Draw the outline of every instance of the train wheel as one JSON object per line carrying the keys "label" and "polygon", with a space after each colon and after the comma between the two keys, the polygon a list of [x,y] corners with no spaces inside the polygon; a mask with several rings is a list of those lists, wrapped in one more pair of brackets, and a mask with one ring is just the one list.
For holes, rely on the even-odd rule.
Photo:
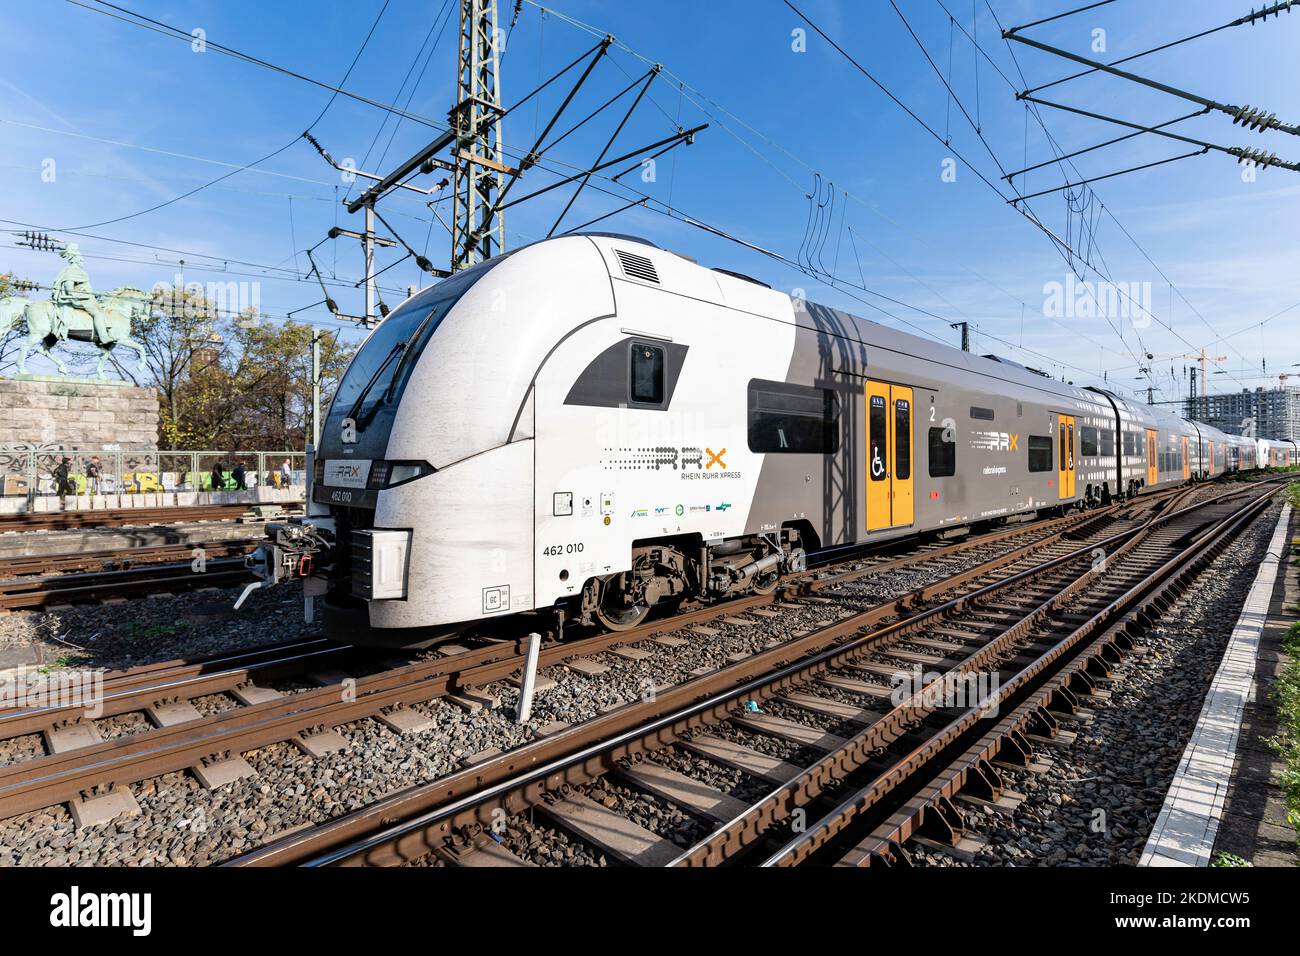
{"label": "train wheel", "polygon": [[650,607],[643,605],[612,607],[603,602],[595,607],[595,616],[608,630],[619,631],[631,629],[641,623],[649,613]]}

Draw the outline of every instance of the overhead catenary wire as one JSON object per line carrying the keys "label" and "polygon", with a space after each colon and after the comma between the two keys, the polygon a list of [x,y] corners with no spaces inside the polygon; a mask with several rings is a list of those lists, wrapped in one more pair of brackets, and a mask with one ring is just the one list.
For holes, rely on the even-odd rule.
{"label": "overhead catenary wire", "polygon": [[[1162,320],[1143,305],[1132,298],[1126,290],[1114,286],[1113,282],[1108,275],[1108,266],[1106,272],[1099,269],[1086,257],[1080,259],[1081,264],[1091,271],[1096,273],[1117,289],[1121,296],[1141,311],[1150,316],[1153,321],[1172,332],[1172,326]],[[1038,110],[1037,106],[1033,106],[1031,111],[1034,116],[1036,121],[1042,129],[1047,140],[1057,155],[1057,160],[1058,164],[1062,160],[1060,146],[1056,144],[1055,140]],[[970,34],[966,33],[966,37],[974,43],[978,51],[988,61],[994,65],[998,73],[1011,89],[1018,92],[1018,88],[994,62],[982,48],[978,44]],[[1128,230],[1123,228],[1122,224],[1116,219],[1113,212],[1101,202],[1101,208],[1113,220],[1119,225],[1129,239],[1149,261],[1150,257],[1140,245]],[[1021,68],[1009,41],[1005,41],[1013,63],[1022,80],[1023,85],[1027,87],[1028,83]],[[1209,325],[1208,321],[1192,306],[1179,288],[1178,293],[1181,299],[1189,305],[1202,321]],[[985,4],[994,20],[997,24],[997,15],[987,0],[985,0]],[[941,0],[937,0],[939,6],[946,12],[948,12],[946,7]],[[1077,169],[1071,160],[1070,165],[1078,173]],[[1146,350],[1145,346],[1142,346],[1144,354]],[[1139,336],[1139,344],[1142,344]],[[1100,255],[1100,249],[1097,254]],[[1001,26],[999,22],[999,30]]]}
{"label": "overhead catenary wire", "polygon": [[[223,265],[219,269],[205,263],[185,261],[185,267],[199,271],[216,272],[224,274],[238,274],[224,267],[230,264],[264,270],[259,275],[247,274],[251,277],[270,278],[283,281],[305,281],[290,269],[235,258],[219,257],[212,254],[92,234],[81,230],[59,230],[47,225],[6,219],[0,219],[4,223],[29,229],[47,232],[61,232],[108,243],[139,248],[181,256],[194,257]],[[341,286],[350,285],[350,280],[330,280]],[[0,231],[15,234],[21,233],[24,229],[5,229]],[[147,262],[149,260],[121,260]],[[395,292],[401,290],[387,289]]]}
{"label": "overhead catenary wire", "polygon": [[[1217,336],[1217,332],[1205,317],[1195,307],[1182,291],[1154,261],[1133,235],[1119,220],[1103,201],[1100,208],[1116,225],[1178,295],[1194,314]],[[1028,88],[1029,84],[1009,40],[1005,38],[1005,33],[989,0],[985,0],[986,7],[1004,36],[1004,41],[1013,64],[1024,88]],[[1035,104],[1031,111],[1052,148],[1059,155],[1061,151]],[[1172,333],[1191,349],[1198,349],[1183,336],[1148,310],[1144,309],[1151,318]],[[1004,79],[1013,91],[1018,91],[1016,85],[999,70]],[[1079,172],[1071,160],[1070,166]],[[936,0],[942,8],[943,0]],[[985,52],[986,59],[990,59]]]}
{"label": "overhead catenary wire", "polygon": [[[752,126],[705,94],[665,69],[665,74],[677,81],[686,98],[698,109],[707,115],[758,158],[769,166],[791,184],[797,186],[796,182],[783,170],[774,164],[726,122],[719,119],[717,113],[723,113],[734,122],[804,167],[815,173],[815,169],[780,144],[774,142]],[[525,1],[594,36],[607,36],[604,31],[546,7],[534,0]],[[1016,300],[1024,309],[1025,303],[978,272],[964,265],[962,268]],[[648,65],[650,60],[623,44],[615,42],[617,46]],[[873,208],[868,204],[863,204],[871,211],[896,227],[902,229],[901,225]],[[651,211],[675,215],[677,211],[670,209],[664,210],[656,209],[654,205],[660,201],[652,199]],[[724,232],[718,233],[753,249],[753,245]],[[1035,220],[1035,224],[1059,243],[1059,238],[1043,225]],[[1002,339],[1009,347],[1018,348],[1015,344]],[[806,268],[801,268],[795,263],[786,263],[806,272]],[[1085,374],[1090,374],[1085,370],[1077,370]],[[848,197],[860,202],[856,197]],[[937,336],[931,336],[941,341]],[[1058,364],[1054,359],[1052,364]]]}
{"label": "overhead catenary wire", "polygon": [[[828,216],[826,223],[826,227],[829,228],[829,224],[830,220]],[[645,205],[642,203],[638,203],[640,202],[632,204],[633,205]],[[971,270],[973,274],[978,275],[978,273],[974,273],[974,272],[975,271]],[[187,43],[188,41],[188,35],[187,33],[186,37]],[[752,132],[752,127],[746,127],[749,128]],[[547,169],[548,172],[552,171],[548,169]],[[1022,301],[1022,308],[1024,304]],[[594,184],[593,183],[593,188],[595,188]],[[787,155],[791,155],[793,154],[788,154],[787,152]],[[597,177],[600,178],[605,178],[603,177]],[[985,281],[988,281],[986,278]],[[602,192],[605,190],[601,190]],[[655,210],[653,211],[657,211],[659,210]],[[1005,293],[1005,290],[1001,290],[1004,291]],[[681,88],[684,89],[686,88]],[[547,167],[542,167],[545,168]],[[777,167],[772,167],[775,168]],[[689,98],[688,96],[687,98]],[[602,218],[604,218],[603,216]],[[992,284],[991,282],[990,284]],[[1008,294],[1010,294],[1009,292]]]}
{"label": "overhead catenary wire", "polygon": [[[807,189],[736,129],[741,129],[813,175],[819,172],[815,167],[781,143],[773,139],[706,93],[665,67],[664,75],[677,83],[681,97],[731,137],[753,156],[802,195]],[[564,13],[548,7],[537,0],[524,0],[547,16],[552,17],[592,36],[607,37],[607,32]],[[882,212],[877,205],[841,188],[841,194],[890,226],[917,241],[923,241],[909,230],[908,226]],[[958,263],[957,267],[1024,307],[1024,301],[989,277],[965,263]],[[653,61],[621,41],[614,40],[614,46],[646,65],[651,65]],[[958,24],[958,28],[965,32],[965,28]]]}
{"label": "overhead catenary wire", "polygon": [[[961,109],[962,114],[974,131],[997,166],[1000,172],[1004,174],[1003,179],[1007,178],[1005,174],[1005,169],[987,139],[984,135],[977,119],[971,117],[969,113],[965,108],[960,99],[945,78],[919,37],[913,29],[907,17],[894,1],[890,0],[892,8],[905,27],[917,46],[920,50],[933,71],[944,85],[948,92],[950,97],[957,100],[958,105]],[[1070,259],[1075,253],[1071,243],[1072,236],[1067,236],[1063,243],[1063,248],[1058,249],[1066,258],[1067,266],[1071,265]],[[1038,219],[1026,205],[1026,209],[1021,210],[1016,200],[1006,200],[1015,209],[1030,218],[1031,221],[1041,225]],[[789,6],[802,17],[812,26],[825,38],[827,37],[818,27],[787,0],[787,6]],[[833,41],[830,41],[836,48],[843,55],[861,71],[866,72],[860,65]],[[1123,336],[1110,320],[1110,316],[1105,316],[1106,320],[1119,339],[1124,342]],[[976,170],[977,174],[996,193],[1001,197],[1002,192],[992,185],[990,181]],[[875,84],[883,89],[883,85],[868,74]],[[971,37],[972,41],[978,50],[978,41],[976,37]],[[890,96],[895,102],[902,103],[891,92]],[[916,114],[909,110],[906,111],[916,119]],[[952,149],[951,144],[946,144],[950,150]],[[969,161],[963,160],[969,166]],[[1133,355],[1131,348],[1130,355]],[[956,154],[956,149],[952,151]],[[1093,294],[1094,299],[1097,297]],[[978,63],[978,55],[976,59]],[[1092,294],[1091,289],[1088,290]]]}
{"label": "overhead catenary wire", "polygon": [[[1291,8],[1300,4],[1295,0],[1282,0],[1277,3],[1215,27],[1204,30],[1110,62],[1107,66],[1117,66],[1159,52],[1212,35],[1221,31],[1265,19],[1270,15],[1276,15],[1282,12],[1290,12]],[[1038,92],[1075,79],[1097,72],[1097,68],[1090,68],[1026,90],[1026,93]]]}
{"label": "overhead catenary wire", "polygon": [[[285,152],[296,143],[299,137],[295,137],[288,142],[249,164],[239,167],[170,199],[136,212],[106,220],[73,227],[64,227],[55,231],[96,228],[138,218],[180,202],[243,171],[261,165]],[[391,0],[385,0],[382,7],[340,84],[345,83],[359,60]],[[337,87],[313,122],[307,127],[309,131],[322,120],[341,91]],[[134,16],[141,16],[103,0],[94,0],[101,4]],[[95,9],[78,0],[67,0],[75,5],[91,10]],[[192,41],[192,34],[182,34],[187,43]]]}
{"label": "overhead catenary wire", "polygon": [[[1176,286],[1154,261],[1146,251],[1116,217],[1106,204],[1099,201],[1102,211],[1113,220],[1134,246],[1161,275],[1184,303],[1214,333],[1213,327],[1186,297],[1180,288]],[[958,27],[968,39],[974,44],[975,48],[994,69],[1013,92],[1019,92],[1023,88],[1029,88],[1028,82],[1010,43],[1004,39],[1013,64],[1021,80],[1021,86],[1016,85],[981,46],[974,39],[958,22]],[[1056,153],[1056,159],[1042,165],[1057,164],[1069,160],[1070,156],[1063,156],[1059,147],[1042,117],[1036,105],[1031,110],[1028,103],[1026,109],[1028,115],[1032,114],[1043,132],[1048,142]],[[1003,30],[996,14],[989,2],[985,0],[985,5],[1000,30]],[[936,0],[937,5],[947,14],[952,16],[942,0]],[[1208,112],[1204,107],[1200,110],[1188,115],[1186,118]],[[1071,161],[1070,167],[1075,169],[1076,174],[1083,176]],[[1267,8],[1270,13],[1273,8]],[[1151,317],[1157,321],[1156,316]]]}
{"label": "overhead catenary wire", "polygon": [[1212,109],[1233,117],[1233,122],[1253,131],[1273,130],[1300,136],[1300,126],[1279,121],[1275,115],[1258,108],[1225,104],[1211,98],[1123,70],[1015,33],[1006,33],[1007,39],[1086,65],[1092,68]]}

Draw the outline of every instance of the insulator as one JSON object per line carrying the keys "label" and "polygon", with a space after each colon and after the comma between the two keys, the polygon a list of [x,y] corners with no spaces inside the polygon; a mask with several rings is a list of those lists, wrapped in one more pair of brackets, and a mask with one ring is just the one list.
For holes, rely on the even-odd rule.
{"label": "insulator", "polygon": [[1257,13],[1253,8],[1249,15],[1240,19],[1237,23],[1249,23],[1253,26],[1256,21],[1265,21],[1271,15],[1277,17],[1283,12],[1289,13],[1291,9],[1299,0],[1282,0],[1282,1],[1261,9]]}
{"label": "insulator", "polygon": [[1244,148],[1238,147],[1231,150],[1238,158],[1239,162],[1249,162],[1259,167],[1278,165],[1278,161],[1276,153],[1256,148]]}
{"label": "insulator", "polygon": [[1273,113],[1267,114],[1261,109],[1245,106],[1235,108],[1231,112],[1235,124],[1239,124],[1253,131],[1276,128],[1281,125]]}

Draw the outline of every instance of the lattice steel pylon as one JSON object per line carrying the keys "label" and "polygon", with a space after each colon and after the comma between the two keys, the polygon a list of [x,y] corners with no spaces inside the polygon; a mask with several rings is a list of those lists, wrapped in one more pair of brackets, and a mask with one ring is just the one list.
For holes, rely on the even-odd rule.
{"label": "lattice steel pylon", "polygon": [[449,115],[455,137],[454,207],[452,226],[452,260],[457,270],[499,254],[504,248],[503,214],[492,210],[503,184],[503,175],[507,170],[502,157],[503,149],[499,79],[499,38],[496,0],[460,0],[460,38],[458,62],[458,102]]}

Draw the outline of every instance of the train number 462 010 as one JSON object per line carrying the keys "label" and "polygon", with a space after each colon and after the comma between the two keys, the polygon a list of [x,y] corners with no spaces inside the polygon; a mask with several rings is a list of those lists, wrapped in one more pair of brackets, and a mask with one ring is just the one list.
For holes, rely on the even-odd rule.
{"label": "train number 462 010", "polygon": [[543,556],[560,556],[566,554],[575,554],[582,553],[584,549],[584,544],[580,542],[576,543],[558,544],[545,547],[542,552]]}

